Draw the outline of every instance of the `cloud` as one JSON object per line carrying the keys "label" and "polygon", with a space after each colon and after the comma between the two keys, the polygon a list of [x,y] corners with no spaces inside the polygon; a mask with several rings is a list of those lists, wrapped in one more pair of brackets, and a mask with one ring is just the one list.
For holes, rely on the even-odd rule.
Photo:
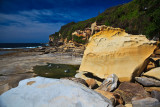
{"label": "cloud", "polygon": [[[59,30],[61,26],[65,24],[65,23],[52,20],[54,21],[51,24],[51,20],[42,21],[41,17],[51,17],[53,16],[53,12],[48,10],[33,10],[31,11],[21,11],[17,13],[19,14],[6,14],[0,13],[0,31],[1,37],[0,42],[36,42],[36,41],[43,42],[48,42],[48,36],[53,33]],[[23,41],[18,41],[21,40]]]}
{"label": "cloud", "polygon": [[[48,36],[53,33],[58,31],[62,25],[63,25],[72,21],[79,21],[79,14],[75,12],[70,12],[70,10],[68,9],[56,8],[58,9],[52,10],[44,9],[40,10],[32,9],[34,10],[24,11],[19,11],[16,13],[4,14],[6,13],[0,13],[0,30],[1,38],[0,42],[23,42],[33,42],[35,41],[48,42]],[[18,40],[22,40],[23,41],[18,41]]]}
{"label": "cloud", "polygon": [[35,22],[33,23],[29,23],[22,27],[16,25],[4,26],[2,28],[2,25],[0,31],[1,37],[0,42],[28,42],[48,42],[48,36],[54,32],[58,31],[61,25],[62,27],[63,23],[40,23]]}
{"label": "cloud", "polygon": [[[51,34],[59,30],[61,26],[68,23],[73,21],[75,22],[82,21],[88,19],[97,15],[99,11],[103,11],[108,7],[118,4],[123,1],[119,0],[115,0],[111,1],[105,0],[98,1],[92,0],[0,0],[0,33],[1,39],[0,37],[0,42],[33,42],[37,41],[42,42],[48,42],[48,38],[49,34]],[[129,0],[122,0],[125,1],[131,1]]]}

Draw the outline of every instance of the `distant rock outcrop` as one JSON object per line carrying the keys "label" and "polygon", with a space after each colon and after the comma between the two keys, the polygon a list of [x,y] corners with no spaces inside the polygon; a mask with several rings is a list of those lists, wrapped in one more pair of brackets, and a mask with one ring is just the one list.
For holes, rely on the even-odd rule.
{"label": "distant rock outcrop", "polygon": [[132,35],[125,32],[125,30],[118,28],[107,27],[104,30],[97,33],[91,37],[84,53],[83,59],[80,68],[80,72],[85,71],[90,72],[101,78],[105,78],[111,74],[116,74],[118,77],[120,81],[129,81],[133,79],[133,77],[138,76],[142,73],[144,69],[143,64],[148,62],[147,58],[152,54],[156,47],[156,42],[154,41],[150,41],[143,35]]}

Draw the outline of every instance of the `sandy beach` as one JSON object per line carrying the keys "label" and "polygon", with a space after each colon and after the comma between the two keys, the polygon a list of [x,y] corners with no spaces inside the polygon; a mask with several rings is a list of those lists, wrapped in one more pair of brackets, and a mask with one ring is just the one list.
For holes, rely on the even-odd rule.
{"label": "sandy beach", "polygon": [[16,53],[4,55],[0,55],[0,94],[1,94],[6,91],[17,86],[20,80],[22,80],[28,78],[34,77],[35,75],[33,72],[33,66],[40,65],[44,65],[48,63],[63,64],[67,64],[80,65],[82,57],[78,57],[72,56],[66,53],[61,53],[43,54],[41,56],[41,52],[18,52]]}

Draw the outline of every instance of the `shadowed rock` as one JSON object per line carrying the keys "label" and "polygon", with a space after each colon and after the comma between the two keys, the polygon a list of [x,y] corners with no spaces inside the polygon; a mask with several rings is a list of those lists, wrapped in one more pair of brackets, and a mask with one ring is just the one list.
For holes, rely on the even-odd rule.
{"label": "shadowed rock", "polygon": [[132,99],[132,103],[133,107],[160,107],[160,104],[158,100],[154,98],[149,97],[145,98],[140,98],[136,97]]}
{"label": "shadowed rock", "polygon": [[151,96],[154,98],[158,99],[160,102],[160,91],[155,91],[154,89],[151,93]]}

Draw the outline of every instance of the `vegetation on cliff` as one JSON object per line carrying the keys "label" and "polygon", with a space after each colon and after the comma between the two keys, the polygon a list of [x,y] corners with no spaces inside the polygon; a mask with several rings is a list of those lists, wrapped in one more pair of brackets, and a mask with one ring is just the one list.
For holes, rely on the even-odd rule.
{"label": "vegetation on cliff", "polygon": [[54,36],[54,38],[60,39],[59,35],[60,33],[62,38],[67,38],[68,41],[72,39],[72,33],[76,30],[83,30],[87,27],[90,27],[92,23],[96,21],[99,25],[105,25],[114,27],[118,27],[126,30],[127,33],[136,34],[142,34],[147,36],[147,38],[151,39],[155,36],[158,36],[159,38],[160,33],[159,28],[160,30],[160,19],[159,21],[160,15],[160,1],[158,0],[134,0],[126,4],[121,5],[107,9],[107,10],[100,14],[96,17],[83,21],[81,21],[77,23],[72,22],[68,24],[61,27],[60,31],[50,35],[50,37]]}

